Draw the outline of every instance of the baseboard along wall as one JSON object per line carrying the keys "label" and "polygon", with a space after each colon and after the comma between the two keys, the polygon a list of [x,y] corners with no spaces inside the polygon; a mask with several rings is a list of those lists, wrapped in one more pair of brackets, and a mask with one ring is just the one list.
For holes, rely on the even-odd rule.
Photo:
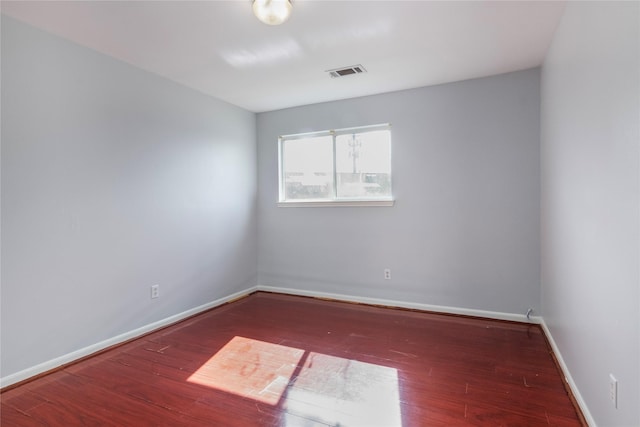
{"label": "baseboard along wall", "polygon": [[0,379],[0,388],[3,390],[8,387],[28,380],[35,377],[54,371],[60,368],[96,354],[110,348],[140,337],[178,322],[208,310],[243,297],[257,290],[257,288],[253,287],[215,300],[135,329],[108,339],[77,350],[1,378]]}
{"label": "baseboard along wall", "polygon": [[399,308],[475,317],[537,324],[541,325],[567,383],[587,423],[591,426],[597,426],[587,407],[554,340],[550,331],[542,317],[536,316],[527,317],[526,314],[507,313],[427,304],[363,297],[351,295],[319,292],[267,285],[259,285],[251,287],[177,314],[83,348],[10,375],[0,378],[0,388],[5,389],[34,378],[59,369],[123,343],[140,337],[211,309],[244,297],[258,291],[268,292],[325,299],[393,308]]}
{"label": "baseboard along wall", "polygon": [[538,324],[542,321],[538,316],[530,316],[529,318],[524,314],[497,312],[464,308],[416,303],[394,300],[390,300],[349,295],[320,292],[265,285],[258,285],[257,290],[262,291],[301,296],[304,296],[365,304],[397,308],[413,309],[415,310],[457,315],[486,318],[519,322]]}
{"label": "baseboard along wall", "polygon": [[564,360],[560,351],[543,317],[540,324],[545,335],[552,349],[555,358],[561,370],[567,384],[577,404],[581,411],[586,423],[592,427],[597,427],[596,423],[579,391],[579,390],[572,377],[569,369]]}

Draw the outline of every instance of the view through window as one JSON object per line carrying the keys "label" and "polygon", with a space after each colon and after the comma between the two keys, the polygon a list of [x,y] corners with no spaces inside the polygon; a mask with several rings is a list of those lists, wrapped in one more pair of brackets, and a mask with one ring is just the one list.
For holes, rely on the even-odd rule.
{"label": "view through window", "polygon": [[391,137],[389,124],[286,136],[280,137],[280,202],[329,201],[368,201],[391,200]]}

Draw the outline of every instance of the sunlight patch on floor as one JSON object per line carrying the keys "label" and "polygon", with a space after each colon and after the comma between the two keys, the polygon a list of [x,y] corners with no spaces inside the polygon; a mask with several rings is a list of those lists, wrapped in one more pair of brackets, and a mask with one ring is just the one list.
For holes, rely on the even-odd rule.
{"label": "sunlight patch on floor", "polygon": [[[402,426],[398,377],[397,369],[304,350],[242,337],[236,336],[188,378],[189,382],[205,386],[274,406],[281,405],[285,412],[282,421],[284,427],[291,427],[310,424],[347,427],[352,426]],[[297,376],[292,378],[298,368]]]}
{"label": "sunlight patch on floor", "polygon": [[236,336],[187,379],[190,382],[213,388],[240,396],[250,398],[267,404],[276,405],[285,391],[298,364],[304,353],[304,350]]}
{"label": "sunlight patch on floor", "polygon": [[288,390],[284,406],[286,412],[284,426],[299,426],[300,417],[314,422],[335,426],[402,426],[397,369],[316,353],[310,353],[300,373]]}

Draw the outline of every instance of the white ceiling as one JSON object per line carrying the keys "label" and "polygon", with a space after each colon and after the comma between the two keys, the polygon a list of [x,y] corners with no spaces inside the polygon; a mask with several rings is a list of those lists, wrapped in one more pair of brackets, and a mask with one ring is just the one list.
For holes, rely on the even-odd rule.
{"label": "white ceiling", "polygon": [[[257,112],[456,81],[525,69],[541,65],[565,6],[564,1],[324,1],[294,0],[293,14],[285,24],[273,28],[260,22],[251,14],[251,0],[226,1],[2,1],[2,13],[205,93],[252,111]],[[332,79],[325,70],[362,63],[368,73]]]}

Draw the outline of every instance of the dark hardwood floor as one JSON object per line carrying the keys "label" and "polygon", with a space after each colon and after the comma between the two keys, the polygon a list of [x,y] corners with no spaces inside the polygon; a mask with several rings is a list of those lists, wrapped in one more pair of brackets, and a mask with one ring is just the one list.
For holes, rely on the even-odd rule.
{"label": "dark hardwood floor", "polygon": [[1,398],[1,426],[8,426],[349,426],[578,426],[582,425],[555,364],[541,329],[535,325],[391,309],[257,292],[248,297],[210,311],[2,393]]}

